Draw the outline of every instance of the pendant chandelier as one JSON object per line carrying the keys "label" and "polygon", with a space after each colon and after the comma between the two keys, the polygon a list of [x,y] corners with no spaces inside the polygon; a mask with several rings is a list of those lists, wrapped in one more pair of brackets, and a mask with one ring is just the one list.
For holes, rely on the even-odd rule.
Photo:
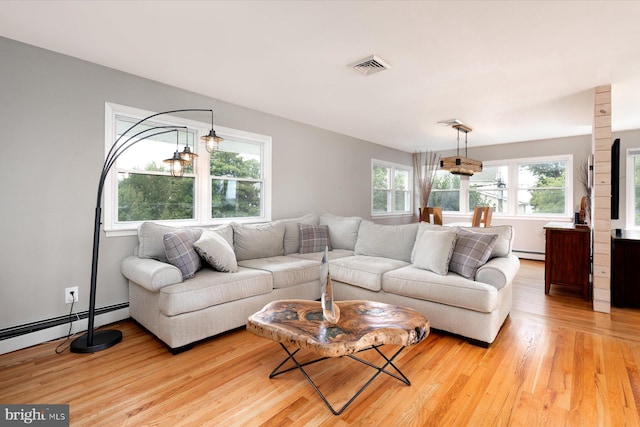
{"label": "pendant chandelier", "polygon": [[[461,123],[457,123],[451,126],[457,130],[457,152],[456,156],[443,157],[440,161],[440,169],[447,170],[451,173],[457,175],[471,176],[477,172],[481,172],[483,167],[481,161],[472,159],[467,157],[467,134],[473,130],[469,127]],[[460,132],[465,133],[465,156],[460,156]]]}

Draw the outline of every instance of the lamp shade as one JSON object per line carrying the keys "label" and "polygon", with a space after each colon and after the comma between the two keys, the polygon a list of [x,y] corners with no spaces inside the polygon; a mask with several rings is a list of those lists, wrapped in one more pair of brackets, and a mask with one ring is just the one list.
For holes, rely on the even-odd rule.
{"label": "lamp shade", "polygon": [[182,157],[180,152],[176,150],[172,158],[166,159],[162,162],[169,164],[170,171],[172,176],[177,177],[182,177],[184,174],[184,167],[187,162]]}
{"label": "lamp shade", "polygon": [[202,135],[200,139],[205,142],[205,147],[208,152],[212,153],[218,150],[220,142],[224,141],[224,139],[216,135],[215,129],[211,129],[208,135],[203,136]]}
{"label": "lamp shade", "polygon": [[180,155],[183,160],[187,162],[192,162],[196,157],[197,159],[198,155],[191,151],[190,147],[186,144],[183,150],[180,154]]}

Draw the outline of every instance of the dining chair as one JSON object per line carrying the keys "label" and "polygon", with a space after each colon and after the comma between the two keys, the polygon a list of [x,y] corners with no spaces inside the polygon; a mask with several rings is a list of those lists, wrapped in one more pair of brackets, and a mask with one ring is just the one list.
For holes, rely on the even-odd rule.
{"label": "dining chair", "polygon": [[480,226],[489,227],[491,223],[493,208],[486,206],[475,206],[472,221],[472,227],[482,227]]}
{"label": "dining chair", "polygon": [[[427,222],[435,224],[442,225],[443,224],[442,213],[442,207],[420,207],[420,217],[419,222]],[[433,222],[432,219],[432,215],[433,217]]]}

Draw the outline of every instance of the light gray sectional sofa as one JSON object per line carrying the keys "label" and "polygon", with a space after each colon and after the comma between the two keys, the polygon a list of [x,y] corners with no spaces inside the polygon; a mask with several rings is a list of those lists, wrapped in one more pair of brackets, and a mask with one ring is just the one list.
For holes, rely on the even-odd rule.
{"label": "light gray sectional sofa", "polygon": [[494,341],[512,306],[512,281],[519,267],[519,259],[510,253],[514,230],[509,226],[468,229],[427,224],[381,225],[355,217],[310,214],[303,217],[250,225],[235,223],[208,229],[178,229],[149,222],[141,225],[138,233],[139,243],[136,253],[122,261],[122,272],[129,281],[130,315],[174,351],[180,351],[198,341],[244,325],[248,317],[271,301],[282,299],[320,299],[319,268],[325,245],[330,244],[330,271],[336,300],[366,299],[415,308],[428,316],[432,328],[461,336],[476,344],[487,345]]}

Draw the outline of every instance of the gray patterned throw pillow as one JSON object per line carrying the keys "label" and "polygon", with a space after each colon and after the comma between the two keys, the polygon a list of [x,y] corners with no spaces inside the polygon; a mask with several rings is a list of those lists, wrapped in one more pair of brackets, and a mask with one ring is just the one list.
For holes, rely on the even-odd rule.
{"label": "gray patterned throw pillow", "polygon": [[465,229],[460,229],[458,232],[456,243],[450,262],[449,271],[457,273],[466,278],[473,280],[476,272],[478,268],[486,263],[489,258],[498,238],[498,234],[487,234],[475,232]]}
{"label": "gray patterned throw pillow", "polygon": [[325,247],[328,247],[328,250],[332,250],[329,234],[329,229],[327,225],[315,226],[317,225],[309,225],[300,223],[298,224],[299,232],[299,253],[301,254],[317,252],[321,252],[325,250]]}
{"label": "gray patterned throw pillow", "polygon": [[193,278],[201,266],[200,258],[193,245],[200,233],[196,233],[189,229],[178,229],[178,230],[164,234],[163,239],[167,260],[171,264],[179,268],[183,276],[183,280]]}

